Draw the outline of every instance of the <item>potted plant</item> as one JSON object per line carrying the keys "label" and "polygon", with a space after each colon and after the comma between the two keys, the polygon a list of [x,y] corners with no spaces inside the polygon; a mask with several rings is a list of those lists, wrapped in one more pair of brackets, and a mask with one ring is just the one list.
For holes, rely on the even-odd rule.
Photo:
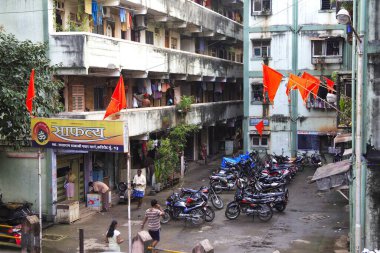
{"label": "potted plant", "polygon": [[194,97],[193,96],[189,96],[183,95],[185,96],[181,96],[181,100],[180,101],[177,105],[177,111],[181,113],[186,113],[190,111],[191,107],[191,105],[194,101]]}

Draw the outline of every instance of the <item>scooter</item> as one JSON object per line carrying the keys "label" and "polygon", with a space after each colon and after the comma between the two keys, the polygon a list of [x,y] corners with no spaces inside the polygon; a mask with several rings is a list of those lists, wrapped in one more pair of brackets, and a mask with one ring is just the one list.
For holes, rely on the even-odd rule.
{"label": "scooter", "polygon": [[[119,195],[119,199],[118,203],[124,203],[124,204],[128,202],[128,184],[124,182],[120,182],[117,187],[118,189]],[[135,184],[131,183],[131,188],[132,186],[131,193],[131,201],[135,199],[134,190],[134,185]]]}

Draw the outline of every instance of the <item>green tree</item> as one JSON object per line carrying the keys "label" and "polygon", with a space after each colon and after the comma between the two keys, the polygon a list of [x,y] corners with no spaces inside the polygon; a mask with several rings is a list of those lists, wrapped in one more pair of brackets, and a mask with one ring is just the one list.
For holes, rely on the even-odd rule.
{"label": "green tree", "polygon": [[50,62],[47,56],[47,44],[37,43],[33,43],[29,40],[25,41],[20,41],[16,39],[14,35],[8,34],[0,30],[0,130],[0,135],[5,144],[18,148],[22,146],[28,146],[30,142],[30,115],[26,108],[25,103],[30,74],[32,69],[35,68],[35,77],[34,81],[35,87],[35,97],[33,103],[33,115],[40,117],[48,117],[53,114],[60,112],[64,108],[59,99],[60,97],[60,91],[63,87],[63,83],[53,77],[56,67],[50,66]]}

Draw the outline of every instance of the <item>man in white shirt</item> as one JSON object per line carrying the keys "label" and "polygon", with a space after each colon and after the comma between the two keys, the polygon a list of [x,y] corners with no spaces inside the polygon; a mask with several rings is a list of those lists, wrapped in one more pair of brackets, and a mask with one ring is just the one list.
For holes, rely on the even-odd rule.
{"label": "man in white shirt", "polygon": [[142,199],[144,197],[146,185],[146,179],[144,175],[142,175],[141,170],[142,169],[138,169],[137,173],[138,174],[134,176],[133,183],[135,187],[134,188],[133,196],[138,200],[138,207],[136,208],[141,209]]}

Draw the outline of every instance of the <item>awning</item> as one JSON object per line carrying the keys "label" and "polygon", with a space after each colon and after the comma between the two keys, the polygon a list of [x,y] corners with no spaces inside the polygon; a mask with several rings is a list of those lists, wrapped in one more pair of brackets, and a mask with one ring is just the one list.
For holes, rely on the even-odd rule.
{"label": "awning", "polygon": [[346,134],[342,134],[338,135],[334,138],[334,146],[338,143],[346,142],[351,141],[352,141],[352,134],[350,133]]}
{"label": "awning", "polygon": [[344,160],[335,163],[331,163],[321,167],[316,170],[312,179],[311,178],[311,182],[313,182],[320,179],[328,177],[347,172],[349,170],[351,163],[351,161],[349,160]]}

